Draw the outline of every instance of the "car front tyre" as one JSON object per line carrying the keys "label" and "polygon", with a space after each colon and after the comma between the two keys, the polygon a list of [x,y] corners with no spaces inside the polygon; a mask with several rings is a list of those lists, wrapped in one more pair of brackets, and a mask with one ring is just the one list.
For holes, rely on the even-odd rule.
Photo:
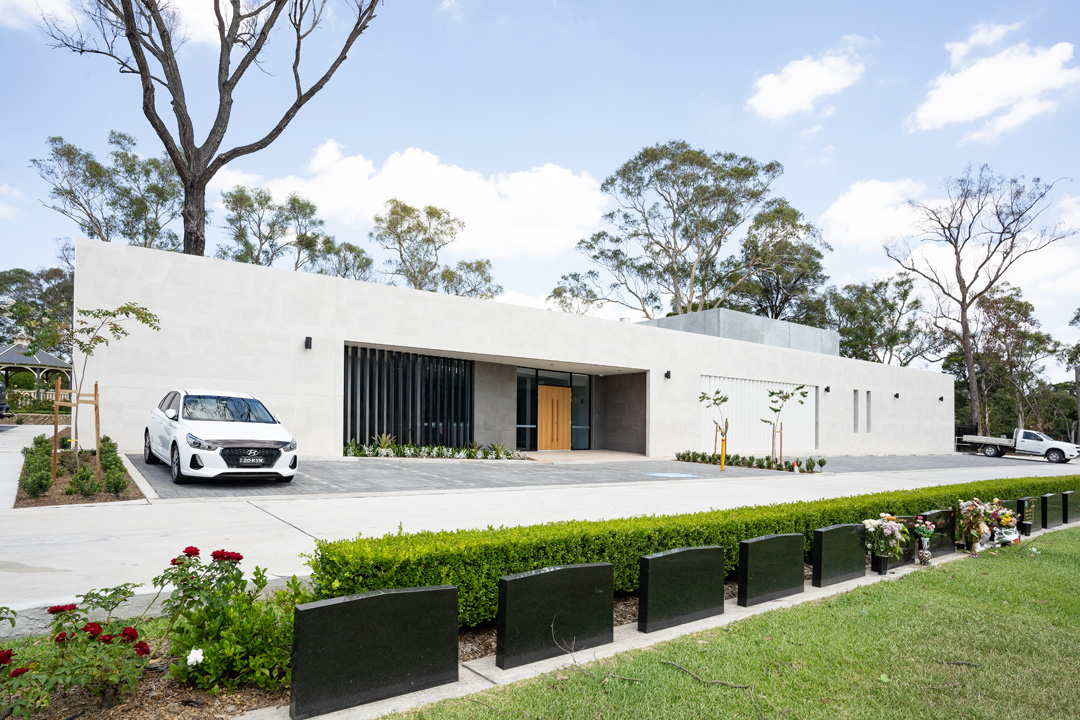
{"label": "car front tyre", "polygon": [[982,454],[989,458],[993,458],[998,456],[999,452],[997,446],[991,445],[985,445],[982,449]]}
{"label": "car front tyre", "polygon": [[159,460],[153,452],[151,445],[151,441],[149,433],[147,429],[144,433],[144,441],[143,460],[148,465],[155,465],[159,463]]}
{"label": "car front tyre", "polygon": [[1050,449],[1046,454],[1046,458],[1048,462],[1055,463],[1065,463],[1065,458],[1064,454],[1061,450],[1055,449]]}
{"label": "car front tyre", "polygon": [[178,485],[186,483],[188,479],[182,472],[180,455],[178,448],[174,445],[171,452],[170,472],[173,483]]}

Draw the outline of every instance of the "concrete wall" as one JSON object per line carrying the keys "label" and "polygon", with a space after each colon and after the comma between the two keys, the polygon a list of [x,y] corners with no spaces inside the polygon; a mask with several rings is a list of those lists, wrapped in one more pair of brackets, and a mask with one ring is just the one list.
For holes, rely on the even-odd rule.
{"label": "concrete wall", "polygon": [[[100,381],[102,428],[126,451],[138,451],[148,413],[170,387],[202,387],[250,392],[266,402],[296,437],[304,457],[339,456],[341,451],[343,386],[342,349],[345,343],[466,358],[485,363],[542,368],[607,376],[647,372],[645,450],[651,456],[668,456],[701,443],[702,408],[698,402],[702,376],[741,378],[832,387],[817,403],[820,454],[950,452],[953,446],[952,376],[712,336],[456,297],[93,241],[78,241],[75,298],[77,309],[112,308],[126,301],[141,303],[160,317],[160,332],[129,324],[130,336],[99,348],[87,366],[87,382]],[[853,432],[852,390],[873,390],[873,432]],[[313,337],[312,349],[304,350],[304,337]],[[740,448],[758,454],[768,448]]]}
{"label": "concrete wall", "polygon": [[484,445],[499,443],[511,449],[516,448],[516,429],[517,391],[516,366],[482,362],[476,362],[474,366],[475,398],[474,425],[474,441]]}
{"label": "concrete wall", "polygon": [[704,311],[644,321],[640,324],[731,339],[830,355],[839,356],[839,335],[836,331],[828,330],[776,320],[727,309],[714,309]]}
{"label": "concrete wall", "polygon": [[647,445],[647,378],[645,373],[623,374],[593,378],[593,422],[591,430],[591,448],[645,454]]}

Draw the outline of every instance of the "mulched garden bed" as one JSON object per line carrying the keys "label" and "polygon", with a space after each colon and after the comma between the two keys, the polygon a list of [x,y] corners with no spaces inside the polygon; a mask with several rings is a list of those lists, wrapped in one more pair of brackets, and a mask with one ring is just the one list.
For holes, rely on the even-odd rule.
{"label": "mulched garden bed", "polygon": [[[38,507],[137,500],[146,500],[144,496],[129,474],[125,473],[125,477],[128,483],[127,488],[119,495],[102,491],[93,495],[66,494],[66,489],[74,471],[75,464],[73,451],[61,449],[56,480],[50,489],[38,497],[30,497],[20,485],[13,508]],[[93,465],[95,459],[84,452],[82,462]],[[60,437],[68,437],[70,430],[66,428],[60,431]]]}

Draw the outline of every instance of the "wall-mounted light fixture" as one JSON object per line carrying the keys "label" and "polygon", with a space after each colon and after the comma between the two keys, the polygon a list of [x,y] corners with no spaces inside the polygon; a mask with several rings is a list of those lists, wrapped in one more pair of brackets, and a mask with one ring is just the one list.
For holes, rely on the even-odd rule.
{"label": "wall-mounted light fixture", "polygon": [[830,386],[825,386],[824,391],[824,392],[829,393],[831,390]]}
{"label": "wall-mounted light fixture", "polygon": [[312,349],[312,337],[308,336],[305,339],[304,344],[304,348],[309,350]]}
{"label": "wall-mounted light fixture", "polygon": [[944,401],[944,397],[943,396],[939,396],[939,402],[943,402]]}
{"label": "wall-mounted light fixture", "polygon": [[671,371],[669,370],[667,371],[665,371],[664,375],[665,379],[671,379]]}
{"label": "wall-mounted light fixture", "polygon": [[899,399],[900,395],[899,393],[895,393],[894,396],[895,399]]}

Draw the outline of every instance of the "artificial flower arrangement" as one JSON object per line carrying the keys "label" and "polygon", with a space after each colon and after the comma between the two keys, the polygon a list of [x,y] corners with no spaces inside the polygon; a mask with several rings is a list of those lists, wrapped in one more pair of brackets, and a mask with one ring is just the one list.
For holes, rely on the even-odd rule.
{"label": "artificial flower arrangement", "polygon": [[994,507],[989,516],[988,521],[991,528],[992,537],[995,542],[1010,543],[1019,543],[1019,534],[1016,529],[1018,524],[1019,518],[1016,512],[1003,506],[997,497],[993,502]]}
{"label": "artificial flower arrangement", "polygon": [[876,556],[886,556],[897,558],[901,556],[903,546],[909,538],[909,532],[907,528],[897,517],[887,513],[881,513],[878,519],[869,519],[862,521],[866,530],[865,543],[868,550]]}
{"label": "artificial flower arrangement", "polygon": [[972,556],[977,556],[980,542],[985,543],[989,542],[994,533],[993,528],[995,516],[1011,522],[1015,528],[1015,514],[1003,507],[999,499],[995,498],[992,502],[985,502],[976,497],[969,501],[958,501],[961,513],[960,524],[962,535],[967,541]]}

